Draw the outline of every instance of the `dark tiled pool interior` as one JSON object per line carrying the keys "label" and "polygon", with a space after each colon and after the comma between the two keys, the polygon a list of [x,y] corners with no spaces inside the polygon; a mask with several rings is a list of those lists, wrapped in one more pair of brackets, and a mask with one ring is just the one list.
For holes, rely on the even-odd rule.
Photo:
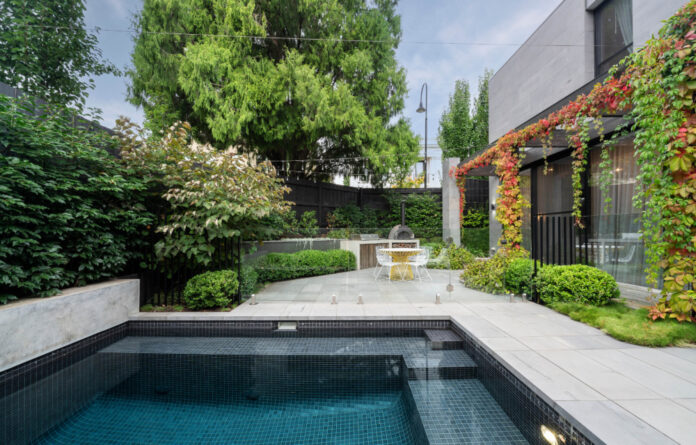
{"label": "dark tiled pool interior", "polygon": [[57,353],[51,362],[49,356],[0,374],[0,442],[55,444],[137,443],[180,444],[189,443],[242,444],[540,444],[539,427],[542,422],[566,433],[567,443],[590,443],[547,406],[513,384],[463,331],[442,328],[444,323],[405,324],[395,329],[378,329],[357,323],[349,330],[337,328],[331,338],[325,324],[310,325],[315,331],[290,333],[264,330],[261,336],[223,336],[240,332],[216,326],[211,331],[189,324],[185,326],[127,326],[114,330],[110,338],[95,338],[83,348],[71,347],[68,360]]}

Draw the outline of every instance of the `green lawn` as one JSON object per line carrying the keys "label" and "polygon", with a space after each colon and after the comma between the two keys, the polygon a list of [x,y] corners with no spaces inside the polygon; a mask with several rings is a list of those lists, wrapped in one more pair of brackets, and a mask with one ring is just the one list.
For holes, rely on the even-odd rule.
{"label": "green lawn", "polygon": [[696,323],[680,323],[673,319],[666,320],[650,321],[647,309],[632,309],[621,303],[615,302],[608,305],[599,307],[585,305],[577,303],[549,303],[549,307],[576,320],[600,329],[616,339],[629,343],[646,346],[677,346],[689,344],[696,344]]}

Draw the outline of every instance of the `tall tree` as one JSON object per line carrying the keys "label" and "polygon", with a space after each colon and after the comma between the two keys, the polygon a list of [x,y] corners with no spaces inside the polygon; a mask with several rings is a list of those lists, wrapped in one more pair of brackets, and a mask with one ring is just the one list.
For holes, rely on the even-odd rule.
{"label": "tall tree", "polygon": [[412,164],[417,158],[418,144],[406,121],[398,116],[403,108],[406,89],[405,72],[395,61],[395,51],[401,35],[400,20],[395,13],[396,0],[146,0],[142,11],[135,21],[139,29],[132,58],[130,101],[144,108],[149,129],[159,130],[178,120],[190,121],[197,139],[223,146],[234,145],[272,160],[285,160],[280,169],[294,175],[324,179],[336,173],[362,175],[369,169],[373,183],[386,180],[390,172],[402,163]]}
{"label": "tall tree", "polygon": [[470,88],[468,82],[464,80],[456,80],[455,89],[450,98],[448,107],[441,117],[438,141],[444,156],[465,158],[486,147],[488,143],[488,83],[493,71],[485,70],[483,75],[479,79],[478,94],[472,106]]}
{"label": "tall tree", "polygon": [[50,103],[71,104],[83,104],[88,89],[94,87],[93,76],[117,72],[115,67],[102,59],[101,52],[97,46],[97,37],[86,30],[84,20],[85,5],[83,0],[1,0],[0,5],[0,80]]}

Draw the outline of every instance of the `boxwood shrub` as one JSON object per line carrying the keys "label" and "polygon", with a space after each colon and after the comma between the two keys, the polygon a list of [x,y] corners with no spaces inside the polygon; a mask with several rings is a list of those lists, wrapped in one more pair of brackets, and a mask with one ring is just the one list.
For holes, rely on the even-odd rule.
{"label": "boxwood shrub", "polygon": [[504,273],[504,281],[505,287],[508,291],[519,295],[525,293],[529,295],[530,294],[531,282],[533,270],[533,262],[531,259],[523,258],[518,258],[511,261]]}
{"label": "boxwood shrub", "polygon": [[617,283],[611,275],[594,267],[583,265],[568,265],[564,266],[548,266],[538,270],[537,275],[534,281],[541,300],[547,303],[554,302],[573,302],[599,306],[607,304],[613,299],[619,297],[620,293]]}
{"label": "boxwood shrub", "polygon": [[294,253],[270,253],[260,258],[256,263],[255,268],[259,275],[259,282],[270,282],[286,280],[304,277],[323,275],[352,270],[356,270],[356,259],[354,253],[343,250],[330,250],[326,251],[312,250],[305,250]]}
{"label": "boxwood shrub", "polygon": [[218,307],[226,307],[231,303],[238,289],[239,285],[237,273],[231,270],[221,270],[219,271],[210,271],[194,276],[187,283],[183,295],[187,306],[192,309],[206,309]]}

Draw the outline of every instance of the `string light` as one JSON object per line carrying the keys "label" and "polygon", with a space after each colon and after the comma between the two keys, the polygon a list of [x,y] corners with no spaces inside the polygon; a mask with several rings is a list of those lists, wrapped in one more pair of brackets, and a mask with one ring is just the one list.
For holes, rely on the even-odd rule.
{"label": "string light", "polygon": [[[183,32],[138,30],[134,28],[126,29],[91,27],[84,30],[100,33],[104,32],[157,35],[166,35],[186,37],[215,37],[237,39],[267,40],[302,41],[312,41],[338,43],[355,43],[390,44],[397,43],[402,44],[425,45],[472,46],[499,47],[518,47],[524,44],[531,47],[557,47],[561,48],[572,47],[593,47],[609,46],[605,44],[542,43],[535,44],[528,42],[524,43],[502,42],[458,41],[435,41],[413,40],[383,39],[360,39],[292,36],[263,36],[236,34],[197,33]],[[62,26],[24,23],[14,25],[17,27],[21,26],[56,30],[78,30],[82,32],[82,28],[71,26]]]}

